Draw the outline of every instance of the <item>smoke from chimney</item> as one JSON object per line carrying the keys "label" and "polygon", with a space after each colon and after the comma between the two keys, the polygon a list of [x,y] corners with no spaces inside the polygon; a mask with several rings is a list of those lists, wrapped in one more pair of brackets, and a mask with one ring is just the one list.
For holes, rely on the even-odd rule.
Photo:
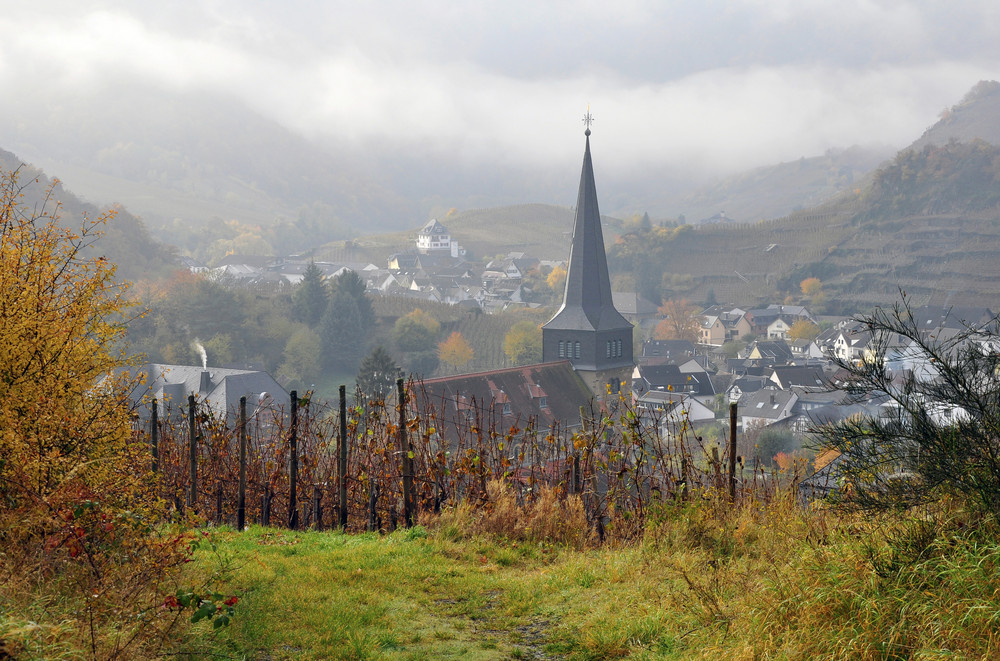
{"label": "smoke from chimney", "polygon": [[198,351],[201,357],[202,365],[203,369],[207,369],[207,353],[204,347],[196,337],[192,344],[195,350]]}

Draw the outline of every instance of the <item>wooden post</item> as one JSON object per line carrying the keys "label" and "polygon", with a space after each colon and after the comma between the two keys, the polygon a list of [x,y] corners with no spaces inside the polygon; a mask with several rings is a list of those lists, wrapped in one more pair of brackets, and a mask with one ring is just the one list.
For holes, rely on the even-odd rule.
{"label": "wooden post", "polygon": [[314,529],[322,529],[322,491],[319,485],[314,485],[313,490],[312,516]]}
{"label": "wooden post", "polygon": [[152,472],[158,472],[158,441],[159,435],[158,412],[158,403],[156,398],[152,398],[152,404],[150,424],[150,436],[152,460]]}
{"label": "wooden post", "polygon": [[339,527],[346,530],[348,522],[347,483],[348,445],[346,411],[346,385],[341,385],[339,389],[340,421],[338,452],[338,517]]}
{"label": "wooden post", "polygon": [[189,483],[188,505],[195,511],[197,511],[197,436],[195,395],[191,394],[188,398],[189,430]]}
{"label": "wooden post", "polygon": [[717,446],[712,446],[711,451],[711,463],[713,471],[713,487],[717,490],[721,492],[722,487],[721,462],[719,455],[719,450]]}
{"label": "wooden post", "polygon": [[261,526],[268,526],[270,522],[270,506],[272,497],[270,487],[265,487],[264,493],[262,494],[261,505]]}
{"label": "wooden post", "polygon": [[729,451],[729,498],[731,502],[735,502],[736,490],[736,468],[737,458],[736,454],[737,450],[737,433],[736,429],[737,417],[737,402],[730,402],[730,428]]}
{"label": "wooden post", "polygon": [[406,422],[406,397],[403,378],[399,378],[397,382],[398,398],[398,444],[402,459],[401,469],[402,468],[404,520],[406,527],[412,527],[414,523],[413,490],[413,463],[411,455],[412,451],[407,437]]}
{"label": "wooden post", "polygon": [[216,497],[216,525],[221,525],[223,517],[223,486],[221,481],[217,482]]}
{"label": "wooden post", "polygon": [[246,459],[247,439],[246,396],[240,397],[238,426],[239,444],[239,477],[238,492],[237,515],[237,527],[239,531],[245,530],[246,522]]}
{"label": "wooden post", "polygon": [[573,467],[573,494],[580,494],[582,491],[582,476],[580,470],[580,457],[578,453],[574,452],[572,457]]}
{"label": "wooden post", "polygon": [[297,492],[297,475],[298,467],[297,444],[297,412],[298,404],[297,391],[292,390],[290,394],[291,404],[290,436],[289,483],[289,504],[288,527],[294,530],[298,527]]}
{"label": "wooden post", "polygon": [[368,515],[368,524],[367,529],[370,533],[378,530],[377,515],[378,486],[375,477],[370,478],[369,492]]}

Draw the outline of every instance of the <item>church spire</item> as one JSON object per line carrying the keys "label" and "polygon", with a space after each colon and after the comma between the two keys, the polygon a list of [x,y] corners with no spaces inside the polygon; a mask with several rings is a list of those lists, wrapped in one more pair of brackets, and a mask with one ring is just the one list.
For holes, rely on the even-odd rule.
{"label": "church spire", "polygon": [[590,124],[594,121],[589,111],[584,118],[586,140],[563,303],[559,310],[543,328],[543,360],[571,359],[576,369],[600,371],[632,364],[632,325],[614,308],[590,148]]}

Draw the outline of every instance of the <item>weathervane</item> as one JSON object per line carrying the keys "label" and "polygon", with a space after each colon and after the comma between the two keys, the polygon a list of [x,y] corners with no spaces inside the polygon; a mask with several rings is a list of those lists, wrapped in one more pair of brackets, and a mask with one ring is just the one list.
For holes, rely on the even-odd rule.
{"label": "weathervane", "polygon": [[587,113],[584,116],[582,120],[586,127],[585,135],[590,135],[590,126],[595,120],[593,116],[590,112],[590,108],[588,103]]}

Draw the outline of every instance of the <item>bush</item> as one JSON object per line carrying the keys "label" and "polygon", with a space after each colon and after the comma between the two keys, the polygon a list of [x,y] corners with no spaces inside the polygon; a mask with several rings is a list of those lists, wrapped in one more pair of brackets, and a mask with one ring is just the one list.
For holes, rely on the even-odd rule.
{"label": "bush", "polygon": [[848,371],[853,393],[887,400],[878,414],[855,417],[819,430],[824,445],[841,453],[836,468],[847,489],[845,502],[868,510],[903,509],[952,494],[978,511],[996,512],[1000,506],[1000,463],[997,459],[1000,440],[1000,398],[998,318],[959,324],[942,332],[921,328],[905,298],[891,309],[878,309],[869,316],[860,318],[864,332],[871,334],[872,358],[861,362],[839,365]]}
{"label": "bush", "polygon": [[102,258],[85,256],[113,212],[72,231],[59,224],[58,207],[44,204],[31,209],[19,205],[24,190],[16,172],[4,174],[0,188],[0,296],[4,308],[0,318],[0,531],[0,649],[15,657],[23,653],[47,657],[69,644],[92,658],[154,654],[175,618],[160,608],[164,594],[190,552],[188,536],[155,526],[165,514],[156,498],[148,448],[133,437],[127,390],[135,385],[126,379],[109,376],[127,363],[120,348],[126,308],[122,286],[114,281],[115,267]]}

